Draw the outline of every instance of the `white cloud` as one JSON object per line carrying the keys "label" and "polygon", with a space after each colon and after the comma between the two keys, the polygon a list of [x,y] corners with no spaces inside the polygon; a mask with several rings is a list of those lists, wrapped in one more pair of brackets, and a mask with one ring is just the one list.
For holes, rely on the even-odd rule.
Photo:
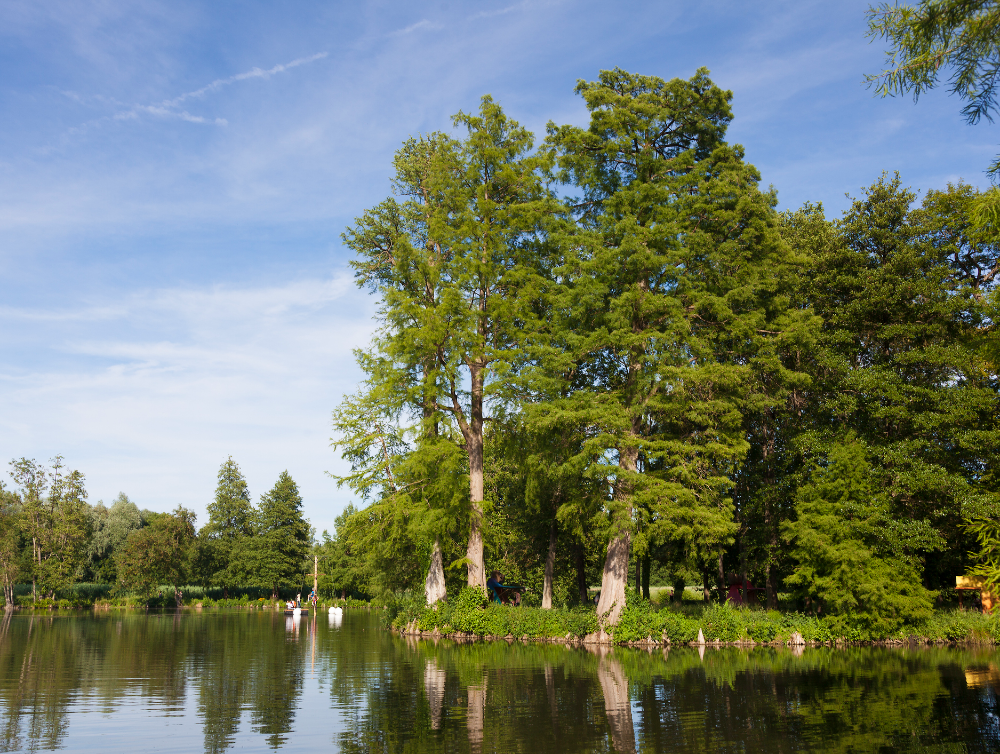
{"label": "white cloud", "polygon": [[115,304],[100,302],[59,312],[13,307],[0,308],[0,330],[31,340],[52,353],[36,368],[0,361],[0,452],[6,458],[25,456],[46,459],[58,453],[87,474],[92,497],[108,500],[123,489],[141,505],[165,511],[181,503],[204,514],[219,464],[230,454],[242,465],[255,494],[261,494],[286,467],[302,488],[307,514],[319,528],[331,526],[334,515],[352,498],[322,473],[341,465],[329,448],[329,413],[358,380],[351,349],[367,345],[372,329],[373,302],[343,273],[329,280],[304,280],[268,287],[149,290]]}

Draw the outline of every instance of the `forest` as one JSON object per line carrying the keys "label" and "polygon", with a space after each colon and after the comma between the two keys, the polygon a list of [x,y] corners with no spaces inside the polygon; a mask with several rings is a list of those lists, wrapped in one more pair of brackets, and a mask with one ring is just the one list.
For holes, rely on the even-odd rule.
{"label": "forest", "polygon": [[406,139],[394,158],[391,196],[362,214],[344,234],[358,283],[379,299],[378,330],[369,347],[355,353],[366,380],[334,410],[334,444],[352,470],[337,478],[365,502],[345,512],[328,547],[339,551],[346,587],[378,595],[410,589],[433,604],[500,571],[506,582],[529,586],[528,601],[545,608],[588,603],[588,587],[600,584],[597,616],[615,626],[629,594],[650,597],[650,585],[700,586],[704,601],[725,601],[731,584],[761,588],[748,594],[766,607],[913,625],[955,599],[955,576],[971,573],[998,582],[997,377],[996,294],[997,232],[981,215],[981,192],[962,181],[917,193],[892,173],[877,174],[839,217],[829,218],[819,203],[779,212],[777,189],[765,187],[740,145],[726,141],[733,93],[717,88],[704,68],[689,79],[665,80],[614,69],[576,87],[590,115],[587,127],[549,123],[540,145],[488,95],[475,113],[458,113],[453,130]]}
{"label": "forest", "polygon": [[302,588],[313,568],[311,528],[302,515],[302,500],[296,484],[286,470],[254,507],[244,475],[231,457],[220,466],[214,500],[208,504],[209,521],[198,531],[194,512],[179,506],[170,514],[142,510],[122,492],[110,506],[88,504],[84,473],[67,469],[59,456],[49,466],[24,458],[11,461],[9,474],[16,486],[10,490],[0,481],[0,574],[6,607],[17,605],[15,586],[30,583],[30,594],[20,598],[28,606],[66,594],[76,584],[114,587],[89,593],[135,597],[144,605],[165,585],[171,588],[174,604],[182,605],[184,585],[221,589],[226,596],[230,589],[253,590],[277,600],[280,588]]}

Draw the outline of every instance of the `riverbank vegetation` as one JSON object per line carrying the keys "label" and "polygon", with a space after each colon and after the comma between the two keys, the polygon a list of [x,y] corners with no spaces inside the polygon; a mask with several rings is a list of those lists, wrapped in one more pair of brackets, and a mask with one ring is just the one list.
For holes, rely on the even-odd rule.
{"label": "riverbank vegetation", "polygon": [[796,612],[756,609],[728,604],[689,602],[679,607],[668,603],[656,604],[630,591],[618,623],[605,635],[599,635],[600,624],[593,608],[549,609],[488,604],[480,590],[465,588],[455,600],[430,607],[417,600],[392,604],[383,619],[399,632],[496,639],[561,640],[624,644],[691,644],[701,639],[708,643],[739,644],[850,643],[967,643],[994,644],[1000,642],[1000,617],[972,611],[938,610],[919,623],[897,626],[889,632],[884,627],[859,624],[835,615],[823,617]]}

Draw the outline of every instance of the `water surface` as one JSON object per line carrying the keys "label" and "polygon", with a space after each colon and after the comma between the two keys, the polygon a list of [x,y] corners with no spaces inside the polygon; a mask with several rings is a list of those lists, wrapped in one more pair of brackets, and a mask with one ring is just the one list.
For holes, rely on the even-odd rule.
{"label": "water surface", "polygon": [[706,650],[577,649],[554,645],[413,640],[380,631],[374,615],[349,611],[338,625],[324,614],[296,621],[275,613],[207,612],[201,613],[112,613],[45,616],[18,614],[0,623],[0,751],[92,750],[106,752],[184,751],[503,752],[891,752],[983,752],[1000,750],[1000,728],[996,692],[1000,685],[1000,656],[995,649],[911,648]]}

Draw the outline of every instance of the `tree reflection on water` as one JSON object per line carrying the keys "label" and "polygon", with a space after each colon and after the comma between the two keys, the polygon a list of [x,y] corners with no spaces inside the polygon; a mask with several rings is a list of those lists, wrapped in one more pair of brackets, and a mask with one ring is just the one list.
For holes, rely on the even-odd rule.
{"label": "tree reflection on water", "polygon": [[[301,733],[307,727],[344,752],[529,752],[890,751],[927,750],[996,751],[1000,746],[996,691],[1000,684],[1000,655],[992,648],[807,649],[798,656],[789,649],[709,649],[703,657],[693,648],[648,651],[500,642],[464,643],[403,638],[378,630],[373,615],[351,612],[338,624],[314,616],[287,624],[280,613],[230,613],[204,614],[110,614],[58,617],[18,615],[0,622],[0,751],[74,748],[73,710],[111,714],[137,697],[200,725],[206,752],[221,752],[253,737],[273,750],[302,748]],[[312,699],[329,713],[305,719],[304,704]]]}

